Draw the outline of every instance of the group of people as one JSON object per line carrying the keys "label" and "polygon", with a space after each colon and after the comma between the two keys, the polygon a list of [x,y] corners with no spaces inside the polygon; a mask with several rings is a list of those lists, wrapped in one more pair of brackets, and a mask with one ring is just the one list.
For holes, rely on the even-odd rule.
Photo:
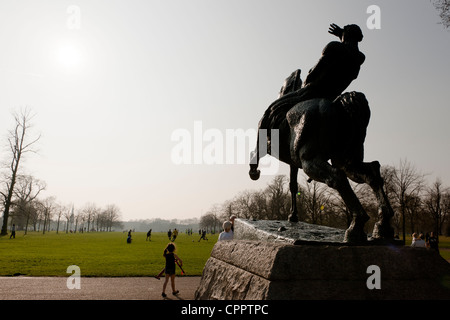
{"label": "group of people", "polygon": [[170,228],[169,230],[167,234],[168,234],[169,241],[170,241],[174,242],[178,235],[178,231],[176,228],[172,231]]}
{"label": "group of people", "polygon": [[412,238],[411,247],[416,247],[429,248],[434,250],[439,251],[438,246],[438,239],[432,231],[428,237],[428,234],[424,237],[423,233],[420,233],[418,236],[416,232],[412,234]]}

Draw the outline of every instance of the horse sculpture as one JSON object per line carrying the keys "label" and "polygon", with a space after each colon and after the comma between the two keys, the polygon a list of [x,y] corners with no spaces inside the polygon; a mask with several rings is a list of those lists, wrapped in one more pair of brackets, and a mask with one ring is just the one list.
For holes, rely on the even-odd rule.
{"label": "horse sculpture", "polygon": [[[378,220],[375,225],[372,234],[373,239],[391,240],[394,236],[393,229],[390,225],[390,220],[393,216],[393,211],[383,188],[384,183],[380,173],[380,165],[378,161],[368,163],[363,161],[364,147],[363,147],[370,116],[370,109],[364,94],[358,92],[342,93],[335,101],[321,98],[311,99],[297,103],[289,110],[279,126],[279,153],[272,152],[270,146],[274,144],[270,139],[269,133],[267,153],[290,165],[290,180],[289,187],[292,200],[289,221],[294,222],[298,221],[296,198],[298,187],[297,179],[298,169],[302,169],[309,178],[326,184],[330,187],[337,190],[353,216],[353,220],[345,233],[344,242],[353,243],[359,243],[367,241],[367,236],[364,231],[364,226],[369,217],[349,184],[348,178],[358,183],[367,183],[375,193],[378,203]],[[259,159],[266,154],[260,154],[258,137],[258,142],[255,152],[252,152],[249,176],[256,181],[260,175],[258,168]],[[286,93],[282,90],[281,95],[289,93],[288,89]]]}

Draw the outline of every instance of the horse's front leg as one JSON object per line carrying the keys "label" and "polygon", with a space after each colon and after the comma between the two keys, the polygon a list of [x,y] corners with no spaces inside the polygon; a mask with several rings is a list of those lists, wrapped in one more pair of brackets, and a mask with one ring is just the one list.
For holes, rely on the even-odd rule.
{"label": "horse's front leg", "polygon": [[291,196],[291,213],[289,217],[289,221],[292,222],[299,222],[298,215],[296,202],[296,198],[298,191],[298,181],[297,183],[298,168],[292,165],[290,165],[290,182],[289,184]]}

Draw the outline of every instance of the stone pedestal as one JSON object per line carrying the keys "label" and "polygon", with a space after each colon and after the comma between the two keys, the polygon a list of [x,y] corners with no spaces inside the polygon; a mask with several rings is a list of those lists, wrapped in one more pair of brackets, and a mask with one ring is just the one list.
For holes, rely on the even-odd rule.
{"label": "stone pedestal", "polygon": [[318,244],[322,245],[331,244],[342,244],[344,239],[345,230],[300,222],[294,222],[275,220],[251,220],[235,219],[235,231],[234,239],[243,240],[252,240],[276,242],[280,242],[292,244],[299,244],[306,243],[311,245]]}
{"label": "stone pedestal", "polygon": [[[349,246],[330,239],[321,246],[316,240],[313,245],[308,245],[305,239],[299,244],[294,246],[295,241],[283,239],[269,232],[266,239],[222,241],[216,244],[205,266],[199,287],[196,292],[196,299],[266,300],[307,299],[321,300],[326,299],[450,299],[450,265],[436,252],[430,250],[405,246]],[[374,288],[371,284],[377,282],[381,289]],[[254,231],[250,233],[262,235],[262,232]],[[374,272],[371,266],[376,266],[378,272]]]}

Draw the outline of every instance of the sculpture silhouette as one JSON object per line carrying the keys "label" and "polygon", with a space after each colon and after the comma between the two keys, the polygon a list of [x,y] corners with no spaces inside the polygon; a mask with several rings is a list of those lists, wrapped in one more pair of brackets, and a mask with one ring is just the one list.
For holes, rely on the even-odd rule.
{"label": "sculpture silhouette", "polygon": [[[374,228],[371,238],[378,239],[393,239],[394,233],[390,223],[393,212],[383,188],[383,180],[380,173],[380,164],[376,161],[369,163],[363,162],[364,150],[363,146],[370,117],[370,109],[364,94],[356,92],[340,94],[358,74],[360,66],[364,60],[364,55],[357,49],[357,43],[363,38],[359,26],[351,25],[342,29],[332,23],[329,32],[340,37],[343,43],[332,42],[324,49],[323,54],[317,65],[310,71],[302,87],[299,70],[292,73],[280,91],[280,97],[270,105],[260,122],[259,129],[279,129],[279,151],[277,155],[271,149],[272,144],[270,130],[267,130],[267,153],[290,165],[290,189],[292,201],[290,221],[297,222],[298,218],[296,203],[296,195],[298,191],[297,176],[299,167],[312,179],[324,183],[338,191],[350,211],[353,215],[353,219],[345,234],[344,242],[363,242],[368,240],[363,228],[369,217],[349,184],[348,178],[358,183],[367,183],[373,190],[377,198],[379,219]],[[258,180],[260,173],[258,169],[259,160],[264,154],[259,151],[259,135],[256,150],[252,153],[249,175],[254,180]]]}

